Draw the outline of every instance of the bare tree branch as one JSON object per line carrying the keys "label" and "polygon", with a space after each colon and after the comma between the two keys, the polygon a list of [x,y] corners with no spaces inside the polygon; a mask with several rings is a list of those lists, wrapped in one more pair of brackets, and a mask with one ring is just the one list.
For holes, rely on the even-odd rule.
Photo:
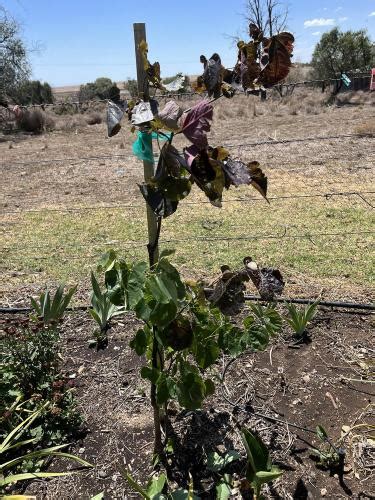
{"label": "bare tree branch", "polygon": [[247,0],[245,17],[249,23],[256,24],[264,34],[266,36],[272,36],[277,33],[286,29],[289,12],[287,4],[278,0]]}

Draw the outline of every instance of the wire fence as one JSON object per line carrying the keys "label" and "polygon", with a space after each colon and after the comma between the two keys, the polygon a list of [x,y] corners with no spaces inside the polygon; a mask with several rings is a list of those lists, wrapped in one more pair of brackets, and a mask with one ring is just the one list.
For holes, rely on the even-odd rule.
{"label": "wire fence", "polygon": [[[223,143],[223,146],[227,148],[234,147],[254,147],[268,145],[279,145],[296,143],[315,142],[320,142],[334,140],[343,140],[348,139],[367,140],[372,137],[366,135],[352,134],[342,134],[340,135],[314,136],[312,137],[268,140],[248,142],[244,143],[233,143],[231,144]],[[57,163],[63,163],[79,161],[91,161],[114,160],[129,159],[129,154],[110,154],[106,155],[101,155],[83,156],[59,158],[53,158],[23,161],[0,162],[0,167],[27,166]],[[179,153],[184,154],[181,150]]]}
{"label": "wire fence", "polygon": [[[106,104],[112,100],[107,98],[105,99],[77,100],[70,99],[59,102],[24,105],[19,106],[24,109],[32,109],[39,108],[44,109],[58,107],[75,107],[79,113],[80,107],[93,105],[102,103]],[[342,81],[341,78],[332,78],[330,79],[320,79],[291,82],[286,82],[276,85],[272,90],[278,91],[280,95],[283,95],[283,89],[289,90],[297,87],[306,86],[322,87],[324,91],[326,86],[337,85]],[[351,81],[350,87],[343,87],[342,91],[345,90],[370,90],[370,85],[371,75],[367,74],[349,74]],[[202,97],[202,94],[192,91],[186,91],[184,92],[167,92],[163,94],[156,94],[152,97],[156,99],[164,99],[173,98],[182,99],[196,97]],[[122,97],[129,98],[133,98],[126,90],[120,90]],[[237,90],[236,95],[248,95],[248,92]],[[78,93],[74,91],[73,95]]]}
{"label": "wire fence", "polygon": [[[4,260],[8,262],[19,262],[27,266],[29,261],[58,261],[71,260],[84,262],[96,258],[103,252],[99,251],[110,247],[119,248],[138,257],[140,248],[146,249],[147,242],[143,239],[131,239],[123,240],[117,239],[108,241],[94,239],[84,243],[45,244],[36,245],[26,240],[15,245],[5,245],[0,249],[3,254]],[[304,240],[315,246],[317,241],[329,240],[327,244],[333,239],[346,240],[356,238],[360,238],[367,242],[374,237],[375,231],[355,229],[344,231],[333,230],[323,231],[303,231],[299,234],[295,234],[286,226],[280,226],[280,230],[272,231],[267,234],[237,235],[202,235],[182,237],[165,237],[160,240],[161,245],[178,244],[193,246],[202,245],[215,248],[217,244],[226,244],[256,241],[293,241]],[[360,200],[367,209],[373,209],[374,205],[371,198],[375,195],[375,191],[368,189],[331,191],[304,194],[287,193],[283,195],[268,197],[269,201],[280,203],[294,202],[300,200],[330,200],[338,198],[349,200],[353,198]],[[2,210],[2,215],[38,214],[59,213],[77,213],[92,212],[104,210],[125,210],[144,209],[145,203],[133,203],[129,204],[107,204],[100,206],[73,206],[19,209],[15,210]],[[271,139],[228,144],[224,144],[225,147],[232,148],[254,147],[308,143],[324,144],[326,141],[355,139],[359,140],[364,139],[356,134],[343,134],[339,135],[319,136],[273,140]],[[101,162],[107,160],[123,160],[129,158],[129,154],[123,154],[93,155],[61,158],[51,158],[32,160],[0,163],[0,168],[6,169],[19,166],[52,165],[56,163],[79,162]],[[261,197],[249,196],[239,196],[223,199],[224,204],[238,203],[244,204],[262,201]],[[192,201],[183,200],[183,207],[192,207],[210,203],[208,200]],[[140,175],[142,170],[140,167],[132,169],[127,167],[126,172],[137,171]],[[226,229],[244,228],[244,226],[229,224]],[[347,257],[335,256],[335,260],[347,261]],[[291,164],[291,158],[287,158],[286,164]],[[372,157],[373,153],[366,154],[366,158]],[[345,152],[345,161],[349,157]],[[335,187],[339,186],[339,182],[335,182]],[[249,230],[249,223],[245,226]],[[356,154],[353,159],[357,158]]]}
{"label": "wire fence", "polygon": [[[34,209],[10,210],[0,212],[5,215],[10,214],[34,213],[75,212],[95,211],[108,210],[129,210],[141,208],[144,208],[144,204],[117,204],[115,205],[94,206],[74,207],[44,208]],[[287,195],[271,197],[266,198],[270,201],[275,201],[294,200],[305,199],[322,198],[328,200],[335,197],[344,197],[357,196],[367,205],[372,208],[375,206],[365,198],[365,195],[375,195],[375,191],[351,191],[349,192],[332,192],[303,195]],[[222,203],[250,203],[263,201],[263,199],[254,197],[239,197],[239,198],[222,199]],[[200,201],[183,201],[184,206],[190,206],[206,204],[210,204],[210,201],[206,200]]]}

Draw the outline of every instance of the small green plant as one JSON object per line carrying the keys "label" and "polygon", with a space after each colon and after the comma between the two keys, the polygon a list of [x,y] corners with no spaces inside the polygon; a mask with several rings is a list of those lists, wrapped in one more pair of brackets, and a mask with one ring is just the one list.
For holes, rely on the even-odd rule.
{"label": "small green plant", "polygon": [[[18,454],[9,459],[9,452],[25,448],[28,449],[38,441],[38,437],[23,439],[27,430],[29,435],[33,435],[31,426],[40,416],[47,407],[49,403],[45,403],[38,409],[34,411],[9,432],[0,444],[0,456],[2,459],[0,463],[0,494],[6,486],[22,481],[27,480],[41,478],[47,478],[68,475],[74,472],[40,472],[46,459],[55,456],[64,457],[72,460],[85,467],[92,467],[92,465],[79,457],[65,452],[59,451],[69,445],[65,444],[37,450],[27,451],[23,454]],[[23,469],[23,464],[29,464],[30,462],[34,464],[33,471],[28,468],[26,472]]]}
{"label": "small green plant", "polygon": [[62,283],[58,288],[53,298],[51,298],[50,292],[48,289],[40,295],[38,301],[31,297],[31,304],[33,308],[38,316],[38,318],[46,324],[55,323],[61,320],[70,302],[72,297],[76,290],[76,286],[69,289],[64,297],[64,286]]}
{"label": "small green plant", "polygon": [[216,500],[226,500],[230,497],[233,484],[233,479],[232,475],[224,472],[226,467],[230,464],[240,459],[241,455],[235,450],[230,450],[223,455],[225,456],[220,455],[216,452],[212,452],[208,454],[207,459],[206,467],[209,471],[213,472],[216,477]]}
{"label": "small green plant", "polygon": [[276,479],[282,475],[282,471],[277,467],[272,464],[272,461],[267,448],[261,439],[253,434],[248,429],[243,429],[241,432],[242,439],[247,455],[247,461],[246,478],[254,492],[253,494],[254,500],[259,500],[261,497],[261,489],[262,485],[270,482]]}
{"label": "small green plant", "polygon": [[302,309],[298,309],[293,303],[286,302],[285,305],[288,311],[289,316],[285,318],[287,322],[291,327],[294,331],[295,335],[298,340],[307,340],[307,335],[306,328],[309,323],[315,316],[317,312],[319,301],[315,301],[314,303],[308,305]]}
{"label": "small green plant", "polygon": [[166,475],[161,473],[159,476],[152,476],[145,487],[142,486],[134,480],[130,474],[126,472],[125,477],[132,488],[146,500],[200,500],[200,498],[194,494],[193,480],[190,475],[189,490],[180,489],[170,492],[168,491],[169,487]]}
{"label": "small green plant", "polygon": [[319,458],[319,464],[327,468],[338,467],[340,463],[340,454],[342,454],[342,450],[335,447],[330,440],[326,431],[323,426],[319,425],[316,428],[316,433],[318,438],[323,444],[321,448],[311,448],[311,452]]}
{"label": "small green plant", "polygon": [[91,276],[92,289],[91,300],[92,308],[88,311],[100,328],[94,331],[94,338],[90,343],[93,347],[95,344],[98,348],[104,348],[108,343],[108,338],[107,333],[110,327],[110,320],[116,316],[124,313],[124,307],[120,307],[112,303],[108,295],[107,291],[102,292],[99,284],[93,272],[92,271]]}

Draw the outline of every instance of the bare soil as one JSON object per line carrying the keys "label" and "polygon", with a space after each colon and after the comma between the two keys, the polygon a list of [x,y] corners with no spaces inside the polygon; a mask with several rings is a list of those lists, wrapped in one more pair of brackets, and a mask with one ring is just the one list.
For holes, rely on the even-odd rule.
{"label": "bare soil", "polygon": [[[264,353],[245,353],[227,369],[224,386],[217,385],[215,394],[200,411],[181,411],[172,403],[169,410],[171,427],[168,434],[174,440],[174,454],[170,455],[168,470],[172,485],[187,486],[189,471],[193,477],[196,490],[206,499],[215,498],[212,475],[205,469],[205,457],[211,451],[239,450],[244,457],[238,429],[244,426],[257,432],[270,447],[274,461],[284,472],[282,477],[265,490],[265,497],[271,499],[370,498],[374,491],[374,444],[365,432],[354,433],[341,444],[346,452],[344,474],[337,470],[327,470],[318,465],[309,448],[320,444],[315,435],[293,425],[313,430],[317,424],[323,425],[334,444],[340,439],[342,425],[373,424],[373,385],[369,383],[374,360],[372,316],[320,310],[310,329],[311,343],[296,348],[290,331],[285,330]],[[43,482],[32,482],[26,489],[27,494],[37,494],[38,499],[86,499],[103,490],[107,499],[135,498],[123,476],[125,469],[142,483],[146,483],[152,471],[151,465],[153,440],[152,419],[147,383],[138,374],[143,361],[127,346],[138,326],[138,321],[130,316],[115,323],[111,330],[108,348],[98,352],[87,347],[94,325],[85,312],[70,313],[65,321],[62,334],[63,368],[70,375],[76,374],[76,396],[86,423],[87,436],[73,445],[71,450],[95,465],[94,469],[69,477]],[[240,478],[244,471],[244,461],[240,461],[232,469]],[[219,376],[229,359],[223,359],[214,369]],[[61,470],[69,465],[63,462],[53,462],[53,470]]]}

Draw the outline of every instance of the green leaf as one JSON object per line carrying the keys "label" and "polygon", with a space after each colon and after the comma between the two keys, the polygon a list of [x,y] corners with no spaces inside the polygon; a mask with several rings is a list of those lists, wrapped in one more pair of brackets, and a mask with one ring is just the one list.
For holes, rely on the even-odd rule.
{"label": "green leaf", "polygon": [[149,321],[152,310],[147,302],[143,296],[136,305],[134,309],[134,310],[136,314],[137,318],[141,319],[146,322],[148,322]]}
{"label": "green leaf", "polygon": [[177,384],[177,394],[178,400],[180,405],[185,408],[191,410],[195,410],[201,408],[203,400],[206,394],[206,388],[205,384],[203,380],[198,374],[192,372],[188,372],[183,374],[181,378]]}
{"label": "green leaf", "polygon": [[93,309],[89,309],[88,311],[89,313],[92,317],[97,323],[101,328],[102,326],[102,321],[100,317],[97,312]]}
{"label": "green leaf", "polygon": [[178,311],[177,306],[173,301],[168,303],[160,303],[155,306],[150,315],[150,321],[154,324],[162,328],[166,327],[170,322],[174,320],[176,316]]}
{"label": "green leaf", "polygon": [[97,299],[98,298],[102,298],[102,293],[98,282],[93,272],[91,270],[91,282],[93,290],[93,292]]}
{"label": "green leaf", "polygon": [[187,490],[181,488],[177,490],[176,490],[170,494],[171,499],[174,500],[200,500],[200,497],[195,495],[194,493],[192,494]]}
{"label": "green leaf", "polygon": [[112,269],[116,261],[117,256],[116,255],[115,250],[111,249],[110,250],[102,255],[99,260],[97,266],[97,272],[106,272]]}
{"label": "green leaf", "polygon": [[248,463],[251,467],[252,472],[265,471],[268,467],[268,462],[269,454],[268,450],[261,439],[250,432],[246,429],[242,429],[241,434],[242,438],[246,451],[248,459]]}
{"label": "green leaf", "polygon": [[176,250],[174,249],[164,249],[160,252],[159,259],[160,260],[167,257],[175,254]]}
{"label": "green leaf", "polygon": [[230,475],[225,473],[224,477],[216,487],[216,500],[228,500],[230,497],[231,493],[231,489],[232,479]]}
{"label": "green leaf", "polygon": [[204,343],[197,342],[194,350],[194,354],[198,364],[203,370],[215,363],[218,358],[220,353],[220,349],[215,340],[209,340]]}
{"label": "green leaf", "polygon": [[105,284],[107,288],[113,288],[116,286],[118,279],[118,273],[116,269],[115,268],[111,268],[111,269],[106,271],[104,277]]}
{"label": "green leaf", "polygon": [[276,479],[282,475],[282,471],[281,471],[275,467],[270,471],[262,471],[256,472],[256,477],[258,481],[262,484],[264,484],[272,481]]}
{"label": "green leaf", "polygon": [[134,265],[130,270],[126,286],[126,293],[127,301],[126,305],[127,309],[133,310],[138,303],[143,297],[144,293],[144,287],[146,276],[146,271],[148,267],[145,262],[139,262]]}
{"label": "green leaf", "polygon": [[123,290],[121,286],[117,284],[112,288],[110,288],[107,292],[108,299],[112,302],[111,303],[117,306],[122,306],[124,303],[124,294]]}
{"label": "green leaf", "polygon": [[62,283],[57,289],[51,305],[51,315],[53,319],[57,319],[59,317],[58,312],[59,314],[59,309],[60,307],[63,294],[64,286]]}
{"label": "green leaf", "polygon": [[41,309],[39,305],[33,297],[30,298],[30,299],[32,307],[33,307],[39,317],[40,316],[42,315]]}
{"label": "green leaf", "polygon": [[132,477],[126,470],[125,477],[126,479],[132,488],[140,494],[143,498],[147,500],[151,500],[150,497],[145,489],[140,486]]}
{"label": "green leaf", "polygon": [[134,349],[139,356],[141,356],[145,354],[149,343],[150,341],[150,335],[144,330],[146,329],[139,329],[136,334],[135,338],[130,342],[130,347]]}
{"label": "green leaf", "polygon": [[159,474],[161,475],[158,477],[152,477],[149,482],[147,486],[147,493],[152,500],[154,498],[161,493],[165,485],[167,477],[163,474]]}
{"label": "green leaf", "polygon": [[219,455],[216,451],[209,454],[206,466],[207,469],[213,472],[219,472],[225,468],[228,464],[241,458],[240,454],[234,450],[231,450],[223,456]]}
{"label": "green leaf", "polygon": [[76,471],[69,471],[67,472],[61,472],[63,473],[55,472],[45,472],[23,473],[14,475],[10,475],[2,479],[0,475],[0,487],[3,487],[7,485],[12,483],[16,483],[20,481],[29,480],[57,477],[66,476],[76,473]]}
{"label": "green leaf", "polygon": [[243,352],[246,348],[248,344],[248,334],[239,329],[240,328],[233,327],[229,328],[221,329],[219,336],[219,345],[224,352],[224,353],[229,354],[234,357],[236,357]]}
{"label": "green leaf", "polygon": [[162,372],[159,377],[156,383],[156,398],[158,405],[162,405],[174,396],[176,391],[176,385],[173,379]]}
{"label": "green leaf", "polygon": [[99,493],[93,496],[92,496],[90,500],[103,500],[104,498],[104,491],[103,491]]}
{"label": "green leaf", "polygon": [[318,437],[322,442],[326,442],[328,435],[326,431],[323,426],[319,425],[316,428],[316,432]]}
{"label": "green leaf", "polygon": [[205,394],[206,396],[213,395],[215,392],[215,386],[214,382],[210,379],[206,379],[205,382]]}
{"label": "green leaf", "polygon": [[75,293],[77,289],[77,285],[76,285],[71,288],[70,288],[65,296],[62,301],[59,311],[59,315],[62,316],[62,315],[68,306],[74,293]]}
{"label": "green leaf", "polygon": [[154,300],[159,303],[166,304],[173,300],[175,303],[177,300],[177,294],[176,289],[173,283],[168,281],[166,277],[156,276],[158,275],[152,275],[149,279],[147,283],[147,288],[151,294]]}
{"label": "green leaf", "polygon": [[270,339],[266,329],[258,326],[254,326],[248,330],[247,335],[246,342],[248,347],[250,347],[254,351],[264,351],[267,347],[269,343]]}
{"label": "green leaf", "polygon": [[178,299],[182,300],[185,296],[186,293],[185,286],[181,280],[180,274],[174,266],[170,264],[170,263],[167,259],[163,259],[158,262],[157,266],[157,270],[162,272],[164,274],[173,282],[175,287],[176,287]]}
{"label": "green leaf", "polygon": [[158,369],[149,367],[144,365],[141,369],[141,377],[144,379],[149,379],[151,383],[156,384],[160,374],[160,372]]}

